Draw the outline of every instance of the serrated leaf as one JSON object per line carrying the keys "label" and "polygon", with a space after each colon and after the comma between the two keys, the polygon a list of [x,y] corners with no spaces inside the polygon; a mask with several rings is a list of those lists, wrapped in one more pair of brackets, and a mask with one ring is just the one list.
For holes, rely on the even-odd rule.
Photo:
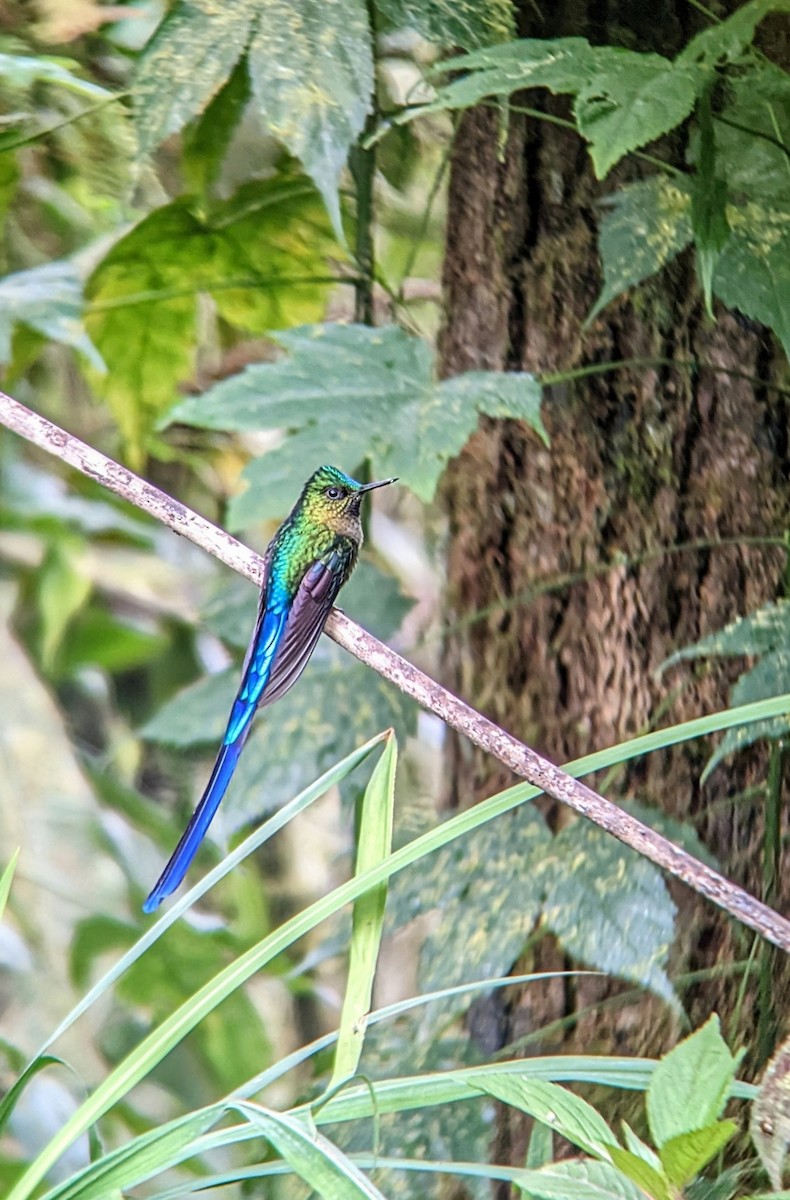
{"label": "serrated leaf", "polygon": [[710,71],[727,63],[737,61],[752,42],[757,25],[771,12],[790,12],[789,0],[750,0],[725,20],[715,22],[695,36],[678,56],[677,64],[701,66]]}
{"label": "serrated leaf", "polygon": [[677,256],[691,242],[690,190],[683,180],[656,174],[646,180],[621,188],[606,199],[607,209],[599,225],[598,245],[604,272],[603,288],[587,319],[590,323],[612,299],[655,273]]}
{"label": "serrated leaf", "polygon": [[[545,87],[556,94],[574,93],[594,79],[599,61],[597,48],[592,47],[585,38],[570,37],[555,39],[520,39],[452,58],[452,72],[468,72],[437,89],[435,99],[427,104],[404,114],[401,119],[405,121],[426,113],[468,108],[489,96],[505,96],[528,87]],[[440,70],[446,72],[446,64]]]}
{"label": "serrated leaf", "polygon": [[790,1142],[790,1039],[786,1038],[778,1047],[766,1068],[760,1082],[759,1093],[752,1107],[750,1117],[750,1133],[761,1162],[774,1188],[781,1189],[788,1146]]}
{"label": "serrated leaf", "polygon": [[714,280],[714,290],[726,304],[769,326],[781,342],[786,353],[790,358],[790,215],[785,208],[773,208],[761,203],[746,203],[741,207],[728,209],[731,236],[719,260]]}
{"label": "serrated leaf", "polygon": [[648,1121],[653,1141],[660,1150],[674,1137],[708,1127],[720,1117],[735,1075],[737,1063],[720,1034],[718,1017],[714,1015],[698,1030],[680,1043],[660,1060],[652,1075],[646,1098]]}
{"label": "serrated leaf", "polygon": [[602,179],[624,155],[652,141],[675,127],[688,117],[706,77],[695,65],[677,65],[657,54],[642,53],[611,47],[603,47],[599,49],[598,69],[594,78],[579,90],[574,106],[574,113],[581,133],[590,142],[590,153],[597,178]]}
{"label": "serrated leaf", "polygon": [[343,241],[338,192],[339,175],[353,143],[361,132],[371,108],[374,76],[371,37],[364,0],[301,0],[297,7],[289,0],[268,0],[260,6],[260,15],[248,49],[248,62],[253,94],[270,130],[293,155],[299,159],[321,193],[339,240]]}
{"label": "serrated leaf", "polygon": [[676,1008],[678,1002],[664,968],[673,936],[675,908],[658,868],[584,819],[568,826],[554,838],[540,869],[546,891],[544,918],[568,952],[585,964],[632,981],[651,989]]}
{"label": "serrated leaf", "polygon": [[[417,869],[403,872],[391,881],[387,923],[394,930],[421,914],[436,911],[435,920],[421,950],[418,979],[422,992],[473,980],[506,974],[516,959],[541,911],[543,890],[536,869],[552,840],[541,814],[531,806],[506,815],[477,832],[475,839],[448,844]],[[433,1028],[468,1006],[468,997],[459,996],[432,1005],[424,1020]]]}
{"label": "serrated leaf", "polygon": [[170,135],[179,131],[202,111],[227,79],[244,50],[258,6],[250,0],[236,0],[231,4],[218,4],[213,0],[178,0],[161,24],[141,56],[133,88],[136,123],[141,154],[149,155]]}
{"label": "serrated leaf", "polygon": [[83,323],[83,295],[81,282],[75,267],[69,261],[57,261],[9,275],[0,281],[0,363],[10,362],[12,355],[12,334],[15,323],[25,324],[46,338],[69,346],[81,353],[97,371],[105,370],[101,356],[86,332]]}
{"label": "serrated leaf", "polygon": [[661,1147],[660,1156],[663,1167],[670,1184],[677,1189],[682,1189],[695,1178],[703,1167],[721,1150],[737,1131],[738,1127],[732,1120],[713,1122],[708,1126],[678,1135],[666,1141]]}
{"label": "serrated leaf", "polygon": [[538,409],[538,385],[533,375],[477,372],[442,382],[434,379],[432,355],[427,343],[394,327],[372,329],[364,326],[317,325],[281,333],[277,338],[290,357],[274,364],[259,364],[172,409],[168,419],[207,428],[236,430],[284,428],[290,433],[279,447],[249,465],[244,474],[249,488],[231,502],[230,519],[235,528],[266,517],[282,515],[282,489],[322,462],[333,461],[349,470],[369,460],[379,475],[395,474],[420,497],[430,501],[443,468],[477,426],[479,413],[515,417],[528,421],[545,438]]}
{"label": "serrated leaf", "polygon": [[663,671],[683,660],[715,656],[742,656],[761,655],[782,647],[790,647],[790,601],[780,599],[730,623],[725,627],[675,652],[661,664],[660,670]]}
{"label": "serrated leaf", "polygon": [[320,315],[326,293],[324,256],[334,246],[317,194],[306,180],[281,178],[246,184],[230,199],[205,210],[185,196],[152,212],[115,245],[92,274],[87,290],[93,308],[85,323],[111,369],[101,389],[114,412],[131,453],[139,460],[157,416],[173,401],[178,383],[190,375],[197,341],[197,298],[201,292],[213,295],[217,309],[225,320],[245,331],[256,333]]}
{"label": "serrated leaf", "polygon": [[587,1153],[608,1162],[611,1147],[617,1145],[616,1137],[595,1108],[570,1090],[548,1081],[528,1078],[528,1066],[524,1076],[487,1075],[482,1071],[475,1081],[475,1086],[502,1102],[518,1109],[542,1122]]}
{"label": "serrated leaf", "polygon": [[[754,667],[740,676],[729,693],[732,706],[781,695],[790,688],[790,646],[764,655]],[[754,722],[727,731],[706,766],[701,779],[703,783],[717,765],[726,757],[762,739],[776,740],[785,737],[790,731],[790,714]]]}
{"label": "serrated leaf", "polygon": [[512,37],[514,30],[513,8],[509,0],[378,0],[376,7],[381,19],[395,28],[412,28],[427,40],[442,46],[472,50],[503,41]]}

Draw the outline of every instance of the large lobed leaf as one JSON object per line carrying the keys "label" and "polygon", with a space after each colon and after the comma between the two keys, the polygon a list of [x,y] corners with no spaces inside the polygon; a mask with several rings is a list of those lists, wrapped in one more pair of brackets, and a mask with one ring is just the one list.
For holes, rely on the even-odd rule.
{"label": "large lobed leaf", "polygon": [[337,234],[342,237],[337,181],[352,144],[361,132],[370,109],[373,86],[373,59],[367,11],[363,0],[304,0],[297,6],[287,0],[236,0],[231,4],[218,4],[213,0],[180,0],[165,18],[141,60],[135,86],[136,117],[142,153],[151,153],[164,139],[200,115],[229,78],[240,59],[245,56],[253,100],[275,136],[300,160],[323,196]]}
{"label": "large lobed leaf", "polygon": [[197,305],[199,293],[211,293],[220,316],[239,328],[253,333],[319,316],[326,293],[325,256],[335,245],[315,190],[306,180],[285,178],[245,184],[233,197],[206,210],[185,196],[152,212],[119,241],[97,267],[87,285],[87,296],[93,304],[85,325],[110,370],[99,386],[114,412],[132,457],[141,458],[147,437],[159,414],[174,400],[177,384],[191,374],[198,336]]}
{"label": "large lobed leaf", "polygon": [[231,503],[230,522],[237,528],[265,517],[281,515],[284,482],[299,479],[324,461],[333,461],[352,471],[367,460],[379,475],[395,474],[423,500],[430,500],[447,461],[459,452],[474,430],[480,413],[524,419],[545,438],[540,415],[540,385],[533,375],[475,372],[444,381],[435,380],[431,351],[425,342],[394,327],[375,329],[352,325],[320,325],[283,332],[276,337],[290,356],[272,364],[256,364],[198,397],[181,402],[169,415],[171,420],[208,428],[238,431],[285,428],[289,435],[277,449],[250,463],[244,474],[249,488]]}
{"label": "large lobed leaf", "polygon": [[[450,844],[415,872],[405,872],[391,881],[390,920],[395,928],[423,912],[435,911],[435,923],[421,951],[419,980],[424,989],[508,973],[534,925],[542,919],[577,961],[649,988],[673,1005],[677,1004],[665,967],[673,932],[675,909],[658,869],[586,821],[575,821],[553,838],[538,811],[526,807],[495,822],[468,841]],[[431,1014],[432,1019],[445,1019],[454,1010],[448,1003]],[[456,1011],[467,1003],[462,999],[455,1004]]]}

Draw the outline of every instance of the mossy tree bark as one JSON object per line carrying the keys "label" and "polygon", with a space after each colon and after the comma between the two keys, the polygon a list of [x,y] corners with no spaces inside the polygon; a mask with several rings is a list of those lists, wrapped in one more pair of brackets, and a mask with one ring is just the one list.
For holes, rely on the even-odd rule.
{"label": "mossy tree bark", "polygon": [[[595,231],[600,198],[637,173],[633,161],[601,185],[594,179],[583,143],[570,129],[513,115],[503,154],[499,147],[500,116],[494,107],[481,107],[461,119],[453,151],[445,277],[446,321],[441,340],[442,370],[496,369],[552,372],[623,359],[697,361],[717,370],[658,365],[610,371],[549,389],[544,408],[551,449],[517,422],[485,422],[449,473],[443,495],[449,520],[445,679],[455,690],[536,749],[561,762],[657,726],[726,707],[729,687],[742,663],[654,674],[665,656],[781,593],[786,558],[782,549],[748,544],[752,535],[783,534],[790,517],[788,414],[786,395],[751,381],[786,379],[786,364],[767,331],[719,308],[715,325],[706,319],[689,254],[626,299],[611,305],[586,332],[583,324],[601,286]],[[730,875],[762,894],[762,797],[743,794],[766,779],[766,753],[743,754],[700,787],[700,775],[711,746],[692,745],[637,761],[608,788],[612,799],[634,796],[693,823]],[[699,15],[683,0],[610,6],[570,0],[549,6],[542,22],[530,0],[519,0],[518,17],[522,36],[572,35],[673,55],[690,38]],[[752,941],[680,887],[675,972],[746,958]],[[561,1037],[570,1047],[636,1053],[660,1050],[661,1005],[644,1000],[627,1007],[594,1012]],[[513,999],[498,1015],[501,1045],[612,992],[588,980]],[[511,782],[495,765],[454,740],[450,752],[451,805],[465,807]],[[694,1022],[715,1010],[731,1014],[741,977],[731,975],[683,994]],[[776,1015],[756,996],[742,1032],[757,1059],[769,1049]],[[522,103],[567,118],[564,101],[534,91]],[[682,168],[686,138],[677,134],[654,149]],[[532,959],[544,967],[563,963],[559,948],[544,940]],[[784,870],[772,903],[786,910],[790,889]],[[541,584],[566,580],[562,585],[541,593]]]}

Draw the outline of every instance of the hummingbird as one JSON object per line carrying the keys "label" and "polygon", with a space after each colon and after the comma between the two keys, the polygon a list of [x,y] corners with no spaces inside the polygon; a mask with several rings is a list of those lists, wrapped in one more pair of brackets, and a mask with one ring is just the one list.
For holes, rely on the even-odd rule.
{"label": "hummingbird", "polygon": [[360,509],[365,493],[397,481],[390,478],[362,485],[333,466],[320,466],[308,479],[295,506],[265,551],[261,592],[256,622],[244,663],[240,685],[230,713],[225,733],[206,788],[177,846],[142,908],[150,914],[180,885],[226,791],[250,731],[255,710],[279,699],[292,687],[304,669],[314,649],[338,593],[355,566],[363,539]]}

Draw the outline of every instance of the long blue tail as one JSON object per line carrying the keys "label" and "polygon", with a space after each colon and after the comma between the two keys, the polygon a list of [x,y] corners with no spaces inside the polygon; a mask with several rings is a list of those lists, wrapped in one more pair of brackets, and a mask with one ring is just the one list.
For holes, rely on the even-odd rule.
{"label": "long blue tail", "polygon": [[236,766],[250,728],[249,724],[234,741],[221,747],[205,790],[177,846],[154,887],[143,904],[143,912],[153,913],[165,898],[173,892],[181,883],[225,793]]}

